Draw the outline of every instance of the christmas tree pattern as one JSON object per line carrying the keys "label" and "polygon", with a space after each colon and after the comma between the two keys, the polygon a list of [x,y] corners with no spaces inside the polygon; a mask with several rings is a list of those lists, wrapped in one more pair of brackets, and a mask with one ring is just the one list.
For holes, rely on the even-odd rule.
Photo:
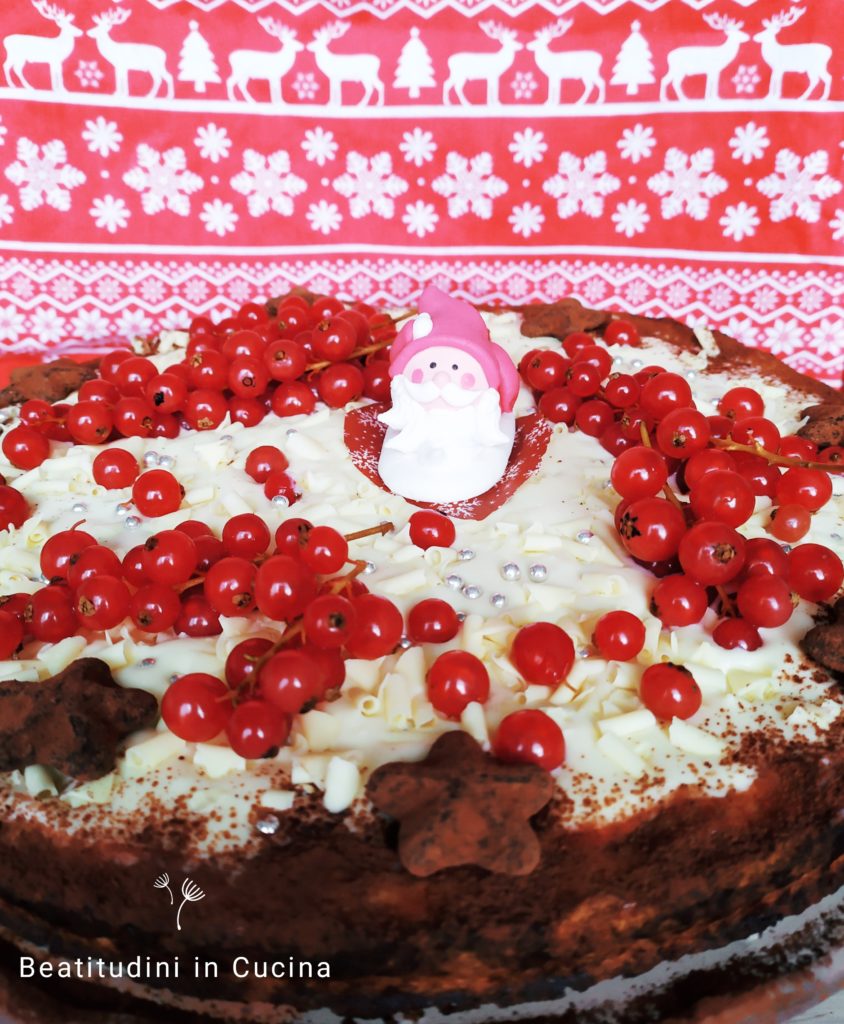
{"label": "christmas tree pattern", "polygon": [[409,97],[414,100],[419,98],[421,89],[436,86],[431,57],[425,45],[420,38],[420,34],[417,26],[410,29],[410,38],[402,49],[397,64],[394,83],[394,88],[405,88],[409,90]]}
{"label": "christmas tree pattern", "polygon": [[650,48],[646,40],[640,33],[641,24],[638,20],[632,22],[630,34],[620,48],[614,67],[610,85],[626,85],[626,94],[636,95],[641,85],[653,84],[655,80],[653,73],[654,67]]}
{"label": "christmas tree pattern", "polygon": [[197,92],[205,93],[207,84],[220,82],[217,65],[210,47],[208,43],[200,33],[197,20],[190,20],[189,25],[189,32],[185,39],[180,51],[178,81],[192,82]]}

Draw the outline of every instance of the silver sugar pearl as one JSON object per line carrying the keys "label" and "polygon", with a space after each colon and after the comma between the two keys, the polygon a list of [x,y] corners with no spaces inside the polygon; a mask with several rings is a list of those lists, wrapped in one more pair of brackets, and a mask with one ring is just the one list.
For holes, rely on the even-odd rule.
{"label": "silver sugar pearl", "polygon": [[583,544],[587,544],[593,539],[594,535],[593,531],[587,530],[581,530],[576,534],[576,538],[577,542]]}
{"label": "silver sugar pearl", "polygon": [[530,566],[528,572],[530,579],[535,582],[545,581],[547,574],[547,566],[537,563]]}
{"label": "silver sugar pearl", "polygon": [[470,549],[460,549],[458,552],[458,558],[462,561],[469,561],[475,558],[475,552]]}
{"label": "silver sugar pearl", "polygon": [[159,466],[159,454],[154,451],[144,453],[143,462],[146,468]]}
{"label": "silver sugar pearl", "polygon": [[622,365],[623,361],[622,357],[617,356],[612,359],[612,365],[615,369]]}
{"label": "silver sugar pearl", "polygon": [[120,503],[116,506],[115,511],[116,515],[120,517],[125,516],[130,512],[131,505],[127,503]]}
{"label": "silver sugar pearl", "polygon": [[274,835],[278,830],[280,826],[280,821],[275,815],[269,815],[257,820],[255,826],[258,832],[264,835]]}
{"label": "silver sugar pearl", "polygon": [[792,545],[787,544],[783,544],[782,549],[786,554],[790,553],[792,549]]}
{"label": "silver sugar pearl", "polygon": [[170,455],[161,455],[158,462],[159,466],[164,469],[171,469],[174,467],[176,459]]}
{"label": "silver sugar pearl", "polygon": [[694,370],[689,370],[686,374],[686,380],[693,381],[697,379],[697,372]]}
{"label": "silver sugar pearl", "polygon": [[463,587],[462,592],[467,599],[475,600],[481,596],[482,592],[481,588],[475,585],[468,585]]}
{"label": "silver sugar pearl", "polygon": [[506,603],[506,596],[500,593],[496,593],[490,596],[490,604],[497,609],[500,609],[504,607]]}
{"label": "silver sugar pearl", "polygon": [[399,642],[399,647],[404,650],[408,649],[412,646],[412,642],[407,636],[403,636]]}
{"label": "silver sugar pearl", "polygon": [[288,508],[290,503],[288,498],[284,495],[275,495],[271,500],[272,505],[278,508]]}
{"label": "silver sugar pearl", "polygon": [[640,359],[633,359],[631,366],[636,370],[642,369],[644,365],[643,361]]}
{"label": "silver sugar pearl", "polygon": [[593,655],[592,649],[589,647],[583,647],[577,650],[578,656],[582,658],[587,658]]}
{"label": "silver sugar pearl", "polygon": [[141,521],[139,517],[133,515],[131,516],[127,516],[124,522],[125,527],[129,529],[134,529],[140,526]]}
{"label": "silver sugar pearl", "polygon": [[463,585],[463,578],[455,574],[450,574],[445,579],[446,585],[455,590],[459,590]]}
{"label": "silver sugar pearl", "polygon": [[139,663],[140,667],[145,668],[152,667],[157,663],[155,658],[149,657],[144,659]]}
{"label": "silver sugar pearl", "polygon": [[223,434],[219,439],[220,441],[225,443],[233,440],[233,439],[232,435],[228,434]]}
{"label": "silver sugar pearl", "polygon": [[49,579],[46,575],[42,573],[38,578],[39,582],[44,583],[49,583]]}
{"label": "silver sugar pearl", "polygon": [[286,436],[289,438],[295,436],[298,432],[296,428],[288,428],[286,432]]}
{"label": "silver sugar pearl", "polygon": [[460,612],[457,614],[458,622],[463,623],[467,617],[466,613]]}
{"label": "silver sugar pearl", "polygon": [[72,513],[81,514],[87,512],[87,505],[80,502],[76,502],[71,508]]}
{"label": "silver sugar pearl", "polygon": [[362,571],[362,575],[370,575],[376,571],[376,564],[370,561],[367,561]]}
{"label": "silver sugar pearl", "polygon": [[834,532],[830,534],[831,539],[836,540],[840,540],[842,539],[842,535],[840,533]]}
{"label": "silver sugar pearl", "polygon": [[180,678],[179,674],[175,673],[169,676],[169,681],[170,683],[174,683],[176,681]]}
{"label": "silver sugar pearl", "polygon": [[519,565],[513,562],[508,562],[501,567],[500,574],[505,580],[512,581],[519,580],[521,576],[521,571]]}

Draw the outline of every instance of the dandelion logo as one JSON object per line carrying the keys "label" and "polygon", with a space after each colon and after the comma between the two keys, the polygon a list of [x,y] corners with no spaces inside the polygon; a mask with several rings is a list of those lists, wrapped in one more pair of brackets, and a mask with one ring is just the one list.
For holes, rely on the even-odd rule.
{"label": "dandelion logo", "polygon": [[[179,906],[176,917],[177,930],[181,930],[181,913],[186,904],[190,902],[197,902],[205,898],[205,894],[201,887],[187,876],[182,883],[181,894],[183,898]],[[170,897],[171,906],[175,904],[173,892],[170,888],[170,882],[168,874],[164,872],[152,883],[156,889],[166,889]]]}

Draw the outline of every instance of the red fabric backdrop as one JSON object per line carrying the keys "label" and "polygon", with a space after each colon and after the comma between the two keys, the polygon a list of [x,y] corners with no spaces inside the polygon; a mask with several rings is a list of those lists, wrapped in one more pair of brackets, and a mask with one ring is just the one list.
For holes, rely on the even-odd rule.
{"label": "red fabric backdrop", "polygon": [[427,279],[441,280],[471,299],[516,302],[574,294],[591,303],[722,327],[749,343],[764,346],[805,372],[839,383],[844,369],[844,150],[840,0],[808,0],[800,6],[766,0],[497,0],[465,0],[447,5],[429,0],[129,0],[50,3],[2,5],[3,74],[0,97],[0,351],[88,348],[119,336],[183,324],[194,313],[224,314],[244,300],[300,284],[352,298],[402,303]]}

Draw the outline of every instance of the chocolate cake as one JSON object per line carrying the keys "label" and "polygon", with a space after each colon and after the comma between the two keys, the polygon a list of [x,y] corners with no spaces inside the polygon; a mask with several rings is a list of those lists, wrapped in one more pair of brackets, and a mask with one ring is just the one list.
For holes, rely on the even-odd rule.
{"label": "chocolate cake", "polygon": [[[746,462],[736,468],[753,482],[755,505],[737,529],[743,538],[768,537],[780,478],[793,466],[826,465],[833,492],[813,510],[807,530],[776,557],[811,543],[844,554],[844,490],[835,452],[844,442],[842,395],[717,332],[585,308],[569,298],[553,305],[482,311],[489,333],[527,377],[515,405],[516,439],[507,473],[489,493],[437,506],[455,528],[442,544],[421,543],[410,519],[421,507],[384,489],[377,472],[385,375],[367,370],[364,396],[298,411],[268,385],[259,421],[245,426],[240,405],[211,427],[182,418],[95,445],[51,438],[48,456],[28,469],[12,444],[3,445],[0,472],[29,506],[0,537],[0,609],[20,622],[20,640],[0,666],[0,908],[6,1011],[23,1020],[140,1021],[522,1020],[574,1022],[688,1019],[700,1000],[725,992],[732,997],[824,954],[844,937],[844,627],[834,566],[819,583],[788,583],[804,591],[780,625],[746,629],[749,606],[733,584],[703,586],[705,611],[687,625],[666,625],[656,587],[688,569],[675,558],[637,559],[611,473],[623,450],[619,407],[602,439],[528,370],[538,351],[560,353],[569,371],[592,338],[608,355],[610,372],[646,383],[660,369],[684,379],[724,451],[739,451],[721,401],[737,385],[755,390],[768,418],[788,442],[774,472]],[[347,640],[342,675],[287,720],[289,734],[254,757],[226,732],[198,741],[180,737],[156,705],[186,673],[227,679],[227,658],[246,639],[266,639],[265,650],[301,650],[302,634],[244,599],[243,614],[212,615],[204,636],[186,625],[184,606],[201,597],[202,579],[185,582],[177,624],[152,634],[129,615],[104,628],[75,591],[77,626],[50,642],[32,634],[34,593],[66,583],[41,579],[48,539],[81,528],[120,558],[132,593],[145,584],[131,574],[132,550],[191,519],[219,538],[232,517],[254,514],[275,532],[295,516],[348,537],[348,580],[324,592],[386,597],[403,616],[401,641],[373,658],[361,640]],[[148,471],[172,472],[181,490],[174,509],[150,516],[132,484],[110,489],[95,478],[94,458],[120,447]],[[95,368],[20,377],[10,390],[5,433],[37,419],[36,400],[73,405]],[[447,715],[434,691],[431,667],[446,651],[468,652],[487,669],[490,692]],[[514,651],[515,638],[539,622],[561,628],[571,643],[571,665],[552,683],[533,680]],[[537,712],[564,741],[563,763],[504,745],[502,722],[522,711]],[[693,707],[656,715],[642,685],[647,670],[665,665],[692,678]],[[200,323],[189,332],[163,332],[146,351],[158,374],[198,355],[214,328]],[[641,649],[628,658],[607,657],[596,625],[618,610],[632,614],[643,626]],[[443,643],[414,639],[410,611],[435,597],[458,612],[459,630]],[[389,349],[393,322],[364,308],[372,330],[348,356],[362,366]],[[258,482],[248,456],[263,445],[282,449],[285,481]],[[668,486],[689,528],[693,515],[685,462],[671,460]],[[291,304],[280,298],[249,314],[265,346]],[[718,623],[743,622],[741,642],[716,642]],[[639,445],[656,444],[657,424],[644,420]],[[309,354],[317,375],[328,364]]]}

